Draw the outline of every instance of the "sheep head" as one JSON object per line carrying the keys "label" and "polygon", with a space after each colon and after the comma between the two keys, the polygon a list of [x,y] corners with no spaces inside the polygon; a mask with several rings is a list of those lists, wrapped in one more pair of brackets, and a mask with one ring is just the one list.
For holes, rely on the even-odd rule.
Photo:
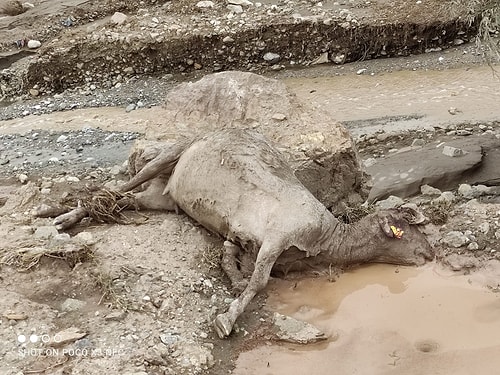
{"label": "sheep head", "polygon": [[379,242],[374,261],[379,262],[406,265],[421,265],[434,258],[434,252],[425,235],[420,232],[417,225],[422,224],[426,221],[425,216],[419,212],[409,207],[404,207],[397,209],[381,210],[375,214],[378,222]]}

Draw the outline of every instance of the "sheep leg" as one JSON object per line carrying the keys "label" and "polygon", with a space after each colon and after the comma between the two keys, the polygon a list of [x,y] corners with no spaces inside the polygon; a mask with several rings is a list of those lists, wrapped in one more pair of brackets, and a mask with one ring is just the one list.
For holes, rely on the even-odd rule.
{"label": "sheep leg", "polygon": [[187,148],[189,144],[185,139],[176,143],[167,149],[162,151],[159,155],[149,162],[134,176],[127,182],[122,185],[118,190],[122,192],[127,192],[156,177],[160,174],[170,174],[174,168],[182,152]]}
{"label": "sheep leg", "polygon": [[88,211],[82,207],[78,207],[64,214],[58,216],[54,219],[53,223],[57,230],[63,230],[69,228],[73,226],[79,222],[88,215]]}
{"label": "sheep leg", "polygon": [[238,298],[232,302],[227,312],[218,315],[214,322],[214,327],[219,337],[222,338],[229,336],[236,320],[241,314],[255,295],[267,285],[272,268],[283,250],[283,247],[273,245],[268,242],[264,242],[259,251],[255,265],[255,268],[248,285]]}
{"label": "sheep leg", "polygon": [[244,278],[241,271],[238,268],[238,263],[237,256],[241,251],[240,247],[236,245],[229,241],[224,241],[224,252],[222,258],[221,266],[229,278],[234,289],[238,292],[242,292],[246,287],[248,283]]}

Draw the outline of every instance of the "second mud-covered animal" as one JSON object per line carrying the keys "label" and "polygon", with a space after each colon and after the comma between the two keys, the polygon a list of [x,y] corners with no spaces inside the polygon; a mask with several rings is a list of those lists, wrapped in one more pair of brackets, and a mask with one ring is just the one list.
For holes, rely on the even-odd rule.
{"label": "second mud-covered animal", "polygon": [[[380,262],[407,265],[420,265],[433,257],[433,251],[424,235],[413,225],[421,221],[421,215],[411,209],[385,210],[365,217],[355,224],[347,225],[340,222],[302,185],[277,149],[261,134],[253,130],[223,129],[206,135],[191,142],[182,142],[159,154],[142,168],[121,190],[128,191],[160,175],[165,176],[166,185],[163,192],[163,199],[168,196],[172,203],[166,207],[177,207],[209,230],[222,236],[226,241],[222,265],[235,287],[242,291],[238,298],[233,301],[227,311],[217,316],[214,325],[218,335],[222,338],[229,335],[237,318],[256,294],[267,285],[272,270],[286,271],[357,263]],[[256,260],[248,283],[244,272],[239,265],[243,258]]]}

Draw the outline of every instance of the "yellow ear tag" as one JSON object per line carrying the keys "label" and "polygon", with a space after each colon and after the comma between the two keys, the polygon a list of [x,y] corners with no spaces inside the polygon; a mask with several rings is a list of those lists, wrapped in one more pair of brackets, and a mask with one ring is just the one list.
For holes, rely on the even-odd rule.
{"label": "yellow ear tag", "polygon": [[390,226],[391,229],[395,237],[399,239],[403,237],[404,231],[399,228],[398,228],[394,226]]}

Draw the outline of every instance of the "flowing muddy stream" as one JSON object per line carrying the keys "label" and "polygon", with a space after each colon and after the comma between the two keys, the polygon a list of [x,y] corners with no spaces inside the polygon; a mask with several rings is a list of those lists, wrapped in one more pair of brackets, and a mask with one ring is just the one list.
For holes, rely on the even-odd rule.
{"label": "flowing muddy stream", "polygon": [[485,288],[483,284],[486,274],[458,275],[431,264],[419,269],[379,265],[364,267],[345,273],[335,282],[330,282],[325,279],[307,279],[300,281],[273,280],[268,289],[268,307],[273,310],[313,324],[325,332],[330,338],[329,342],[312,345],[300,346],[289,344],[263,346],[240,355],[234,374],[290,375],[295,374],[461,374],[497,374],[500,362],[500,295]]}
{"label": "flowing muddy stream", "polygon": [[311,71],[310,75],[317,73],[317,77],[300,77],[283,79],[289,88],[300,97],[321,107],[332,114],[333,118],[343,122],[354,135],[374,132],[382,128],[387,132],[396,131],[413,128],[431,127],[448,123],[483,122],[500,120],[500,77],[496,71],[499,67],[477,66],[438,70],[406,70],[370,75],[368,71],[360,76],[354,73],[337,76],[321,76],[326,73],[323,67]]}

